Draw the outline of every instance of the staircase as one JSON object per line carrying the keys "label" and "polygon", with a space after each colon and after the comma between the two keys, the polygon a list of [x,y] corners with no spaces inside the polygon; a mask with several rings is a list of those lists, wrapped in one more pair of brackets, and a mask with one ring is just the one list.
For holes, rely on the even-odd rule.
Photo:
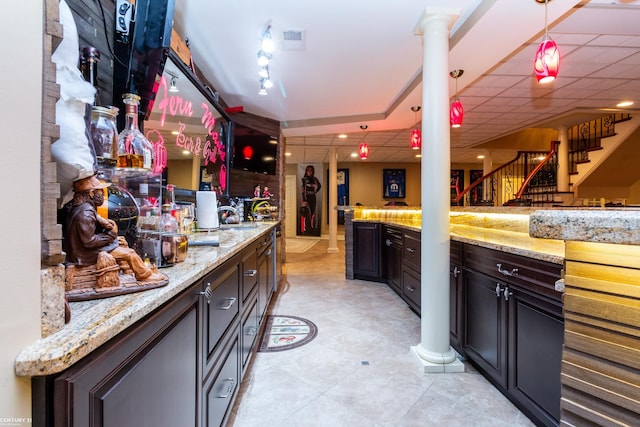
{"label": "staircase", "polygon": [[529,151],[519,151],[514,159],[485,175],[472,183],[457,196],[454,203],[470,206],[479,205],[492,206],[571,206],[574,201],[574,192],[583,181],[640,126],[640,119],[633,120],[629,114],[616,113],[607,115],[595,120],[577,125],[568,130],[570,184],[571,192],[559,192],[557,186],[557,175],[558,169],[557,150],[558,142],[553,140],[549,152]]}

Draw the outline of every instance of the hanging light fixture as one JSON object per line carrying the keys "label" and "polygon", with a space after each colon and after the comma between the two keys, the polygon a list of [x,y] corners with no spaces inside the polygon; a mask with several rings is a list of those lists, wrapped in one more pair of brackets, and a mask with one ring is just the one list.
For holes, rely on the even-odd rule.
{"label": "hanging light fixture", "polygon": [[[420,129],[416,128],[411,131],[410,139],[411,147],[413,150],[417,150],[421,149],[421,133]],[[421,110],[421,106],[414,106],[410,108],[414,113],[415,122],[417,123],[417,112]]]}
{"label": "hanging light fixture", "polygon": [[272,53],[274,50],[274,43],[270,31],[271,26],[269,25],[265,30],[262,37],[261,44],[261,48],[264,52],[268,53]]}
{"label": "hanging light fixture", "polygon": [[548,33],[548,23],[547,14],[548,2],[551,0],[534,0],[538,3],[544,3],[545,7],[545,35],[536,52],[534,64],[534,69],[538,83],[548,83],[554,81],[557,77],[559,69],[560,56],[556,42],[549,38]]}
{"label": "hanging light fixture", "polygon": [[460,127],[462,123],[464,115],[464,110],[461,102],[458,97],[458,84],[457,86],[458,79],[465,71],[461,69],[450,71],[450,76],[455,79],[456,85],[455,96],[450,108],[450,123],[451,127],[456,128]]}
{"label": "hanging light fixture", "polygon": [[[366,160],[368,157],[369,153],[369,149],[368,144],[364,141],[360,144],[359,149],[359,155],[362,160]],[[366,125],[361,125],[360,128],[364,131],[369,127]]]}

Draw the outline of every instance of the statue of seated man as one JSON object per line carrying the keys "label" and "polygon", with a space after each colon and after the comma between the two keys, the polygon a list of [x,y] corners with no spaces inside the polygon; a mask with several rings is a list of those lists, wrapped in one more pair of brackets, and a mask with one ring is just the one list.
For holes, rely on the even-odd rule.
{"label": "statue of seated man", "polygon": [[156,273],[148,267],[134,249],[128,247],[126,240],[122,237],[118,237],[117,225],[113,220],[102,218],[97,212],[97,208],[104,203],[104,189],[112,184],[100,182],[94,175],[74,182],[74,196],[71,204],[72,206],[66,218],[66,232],[64,241],[67,263],[80,266],[84,266],[96,264],[100,251],[107,252],[120,263],[123,261],[130,266],[137,280],[141,282],[153,282],[167,280],[166,275]]}

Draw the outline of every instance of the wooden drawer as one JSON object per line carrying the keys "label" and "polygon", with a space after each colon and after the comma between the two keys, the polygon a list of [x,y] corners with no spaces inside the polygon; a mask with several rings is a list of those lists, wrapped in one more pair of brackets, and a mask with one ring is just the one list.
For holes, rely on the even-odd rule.
{"label": "wooden drawer", "polygon": [[421,266],[421,246],[420,233],[406,232],[404,234],[404,263],[409,266],[420,272]]}
{"label": "wooden drawer", "polygon": [[253,304],[252,306],[243,320],[242,325],[242,361],[243,371],[246,369],[247,363],[255,345],[259,327],[258,320],[259,319],[258,314],[257,300],[253,300]]}
{"label": "wooden drawer", "polygon": [[535,292],[557,300],[561,300],[561,292],[555,291],[555,282],[561,278],[562,265],[556,264],[499,251],[474,245],[465,244],[463,251],[464,267],[486,274],[493,277]]}
{"label": "wooden drawer", "polygon": [[258,269],[257,245],[253,244],[250,248],[246,249],[241,263],[242,275],[242,293],[243,301],[245,301],[256,287],[258,280]]}
{"label": "wooden drawer", "polygon": [[419,274],[410,269],[404,268],[402,273],[403,277],[402,281],[403,287],[402,292],[406,302],[408,303],[410,307],[419,313],[421,305],[421,280]]}
{"label": "wooden drawer", "polygon": [[206,383],[204,389],[204,418],[208,427],[222,426],[227,418],[236,395],[240,379],[239,366],[238,362],[239,342],[237,334],[223,355],[223,363],[219,370]]}
{"label": "wooden drawer", "polygon": [[206,335],[205,336],[208,361],[211,357],[220,340],[239,314],[239,276],[237,263],[231,263],[230,265],[221,267],[220,272],[216,271],[208,276],[203,280],[203,286],[205,294]]}
{"label": "wooden drawer", "polygon": [[463,245],[461,242],[450,240],[450,262],[453,270],[453,266],[461,266],[463,263]]}
{"label": "wooden drawer", "polygon": [[384,236],[385,240],[388,239],[401,244],[402,242],[403,234],[401,230],[399,229],[387,226],[384,226]]}

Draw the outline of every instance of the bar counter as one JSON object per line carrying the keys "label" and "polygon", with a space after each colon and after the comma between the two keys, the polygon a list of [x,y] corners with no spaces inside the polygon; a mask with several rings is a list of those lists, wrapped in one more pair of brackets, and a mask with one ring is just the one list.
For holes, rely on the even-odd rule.
{"label": "bar counter", "polygon": [[57,332],[39,340],[23,350],[16,358],[15,371],[18,376],[42,376],[58,373],[68,368],[135,323],[176,296],[247,246],[260,236],[272,230],[278,224],[275,222],[256,222],[250,227],[223,228],[215,231],[195,233],[190,240],[196,242],[218,237],[219,246],[189,247],[186,260],[173,266],[159,270],[169,276],[169,283],[165,287],[129,294],[101,299],[70,303],[71,311],[71,321]]}

